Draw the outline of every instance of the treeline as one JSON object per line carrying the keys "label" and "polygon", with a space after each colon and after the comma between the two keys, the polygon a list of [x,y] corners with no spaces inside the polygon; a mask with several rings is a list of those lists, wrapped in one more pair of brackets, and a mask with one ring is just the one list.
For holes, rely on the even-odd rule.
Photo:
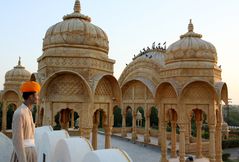
{"label": "treeline", "polygon": [[239,126],[239,105],[227,105],[229,106],[224,105],[223,107],[223,111],[224,121],[228,123],[229,126]]}

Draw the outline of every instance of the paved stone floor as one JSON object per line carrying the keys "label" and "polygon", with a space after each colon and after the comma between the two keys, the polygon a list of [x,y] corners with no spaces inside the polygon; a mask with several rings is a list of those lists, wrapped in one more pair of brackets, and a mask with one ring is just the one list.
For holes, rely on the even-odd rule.
{"label": "paved stone floor", "polygon": [[[134,144],[130,141],[126,139],[122,139],[119,137],[112,136],[112,147],[114,148],[118,148],[122,149],[127,152],[130,157],[132,158],[133,162],[159,162],[160,160],[160,150],[158,147],[152,146],[145,146],[142,144],[138,143]],[[104,147],[104,135],[100,134],[98,134],[98,147],[99,149],[103,149]]]}
{"label": "paved stone floor", "polygon": [[[160,153],[160,149],[157,145],[158,141],[158,139],[154,137],[150,137],[150,141],[151,139],[150,145],[144,146],[143,141],[143,137],[142,135],[138,135],[138,139],[136,143],[137,144],[135,144],[130,141],[131,137],[131,133],[128,133],[126,138],[124,138],[120,137],[120,134],[114,134],[112,137],[112,146],[120,148],[126,151],[130,157],[131,157],[134,162],[160,162],[160,157],[161,157]],[[238,162],[239,162],[239,148],[228,148],[230,149],[225,149],[224,148],[223,153],[230,153],[230,159],[233,160],[238,159]],[[98,138],[99,140],[98,144],[100,149],[104,148],[104,135],[100,134],[98,134]],[[198,159],[194,161],[196,162],[208,162],[208,159],[204,158],[202,159]],[[178,162],[178,159],[172,159],[168,162]],[[177,143],[177,147],[178,149],[178,145]]]}

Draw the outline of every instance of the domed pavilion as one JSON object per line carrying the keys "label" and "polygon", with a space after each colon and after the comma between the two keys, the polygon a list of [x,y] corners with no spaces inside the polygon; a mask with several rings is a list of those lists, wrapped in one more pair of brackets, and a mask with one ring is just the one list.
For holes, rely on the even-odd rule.
{"label": "domed pavilion", "polygon": [[[148,48],[136,56],[131,63],[127,65],[120,77],[119,82],[122,92],[122,116],[123,120],[122,125],[122,136],[126,136],[129,131],[127,127],[126,115],[131,112],[132,118],[132,139],[134,142],[137,138],[137,134],[142,134],[142,130],[136,128],[136,118],[138,110],[142,109],[143,115],[145,119],[144,136],[144,142],[147,143],[150,141],[150,136],[155,135],[155,133],[150,122],[151,114],[153,109],[157,109],[158,115],[159,131],[156,136],[161,147],[161,162],[168,162],[167,148],[170,148],[170,158],[177,158],[177,150],[179,150],[179,162],[185,162],[184,158],[186,154],[195,154],[197,158],[208,157],[211,162],[221,161],[222,150],[221,147],[221,133],[223,120],[222,113],[222,103],[228,104],[227,84],[221,81],[221,68],[217,66],[217,55],[215,47],[210,43],[201,39],[202,35],[194,32],[194,27],[190,19],[188,27],[188,32],[180,36],[179,40],[169,46],[166,51],[162,48],[156,48],[152,45],[152,49]],[[202,134],[205,129],[209,129],[209,140],[202,139]],[[196,132],[192,132],[192,124],[196,125]],[[169,126],[171,130],[170,134],[166,131]],[[168,146],[167,140],[171,141]],[[179,134],[175,133],[178,129]],[[178,142],[179,148],[176,147]]]}
{"label": "domed pavilion", "polygon": [[[116,78],[113,75],[113,66],[115,61],[107,57],[109,48],[108,43],[108,38],[105,32],[99,27],[91,23],[91,18],[82,14],[81,9],[80,0],[75,0],[74,12],[63,17],[63,21],[57,23],[49,28],[46,33],[43,42],[43,53],[38,59],[38,77],[42,87],[40,95],[41,101],[40,106],[39,121],[40,125],[60,125],[60,127],[66,129],[72,134],[78,134],[87,138],[90,138],[91,131],[93,139],[92,142],[94,148],[97,148],[97,136],[99,121],[99,114],[101,113],[103,117],[103,127],[106,133],[105,140],[105,147],[110,148],[110,139],[113,120],[112,112],[115,105],[119,105],[121,102],[121,91]],[[56,124],[55,117],[59,119]]]}
{"label": "domed pavilion", "polygon": [[[193,153],[192,150],[196,151],[196,158],[201,158],[205,156],[209,157],[210,162],[222,161],[221,157],[222,153],[221,144],[221,133],[223,120],[221,102],[228,103],[227,85],[223,82],[221,82],[221,70],[217,65],[217,55],[215,47],[210,43],[201,39],[202,35],[195,33],[193,25],[190,19],[187,33],[180,36],[180,39],[168,47],[166,52],[165,67],[161,72],[162,76],[162,82],[157,86],[156,97],[156,101],[159,108],[160,127],[161,137],[162,162],[166,161],[166,132],[167,122],[170,122],[172,127],[171,138],[171,157],[176,157],[176,129],[179,128],[179,158],[180,162],[184,162],[185,153]],[[209,141],[202,140],[202,131],[204,126],[209,127]],[[192,138],[191,125],[193,119],[196,126],[195,138]]]}
{"label": "domed pavilion", "polygon": [[[11,129],[12,118],[13,114],[17,107],[21,105],[22,101],[22,97],[20,91],[20,87],[22,83],[30,79],[31,73],[25,69],[26,68],[21,65],[21,61],[19,57],[18,65],[17,65],[12,69],[7,72],[6,71],[5,77],[4,90],[0,93],[2,93],[2,101],[3,106],[2,113],[2,131],[4,132],[7,130]],[[7,120],[7,115],[10,119]]]}

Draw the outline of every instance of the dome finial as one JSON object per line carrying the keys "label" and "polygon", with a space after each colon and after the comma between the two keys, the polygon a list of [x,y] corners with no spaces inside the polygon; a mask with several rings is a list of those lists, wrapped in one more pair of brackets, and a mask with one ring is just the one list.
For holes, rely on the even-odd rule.
{"label": "dome finial", "polygon": [[74,6],[74,12],[76,13],[80,13],[81,9],[80,1],[78,0],[76,0]]}
{"label": "dome finial", "polygon": [[194,27],[192,23],[192,19],[190,19],[190,21],[188,25],[188,32],[193,32]]}
{"label": "dome finial", "polygon": [[21,65],[21,57],[19,55],[18,65]]}

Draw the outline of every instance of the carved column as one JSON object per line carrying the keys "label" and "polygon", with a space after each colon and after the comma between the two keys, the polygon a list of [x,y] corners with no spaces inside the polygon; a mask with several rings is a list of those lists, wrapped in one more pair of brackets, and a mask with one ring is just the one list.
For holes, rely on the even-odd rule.
{"label": "carved column", "polygon": [[104,128],[105,130],[105,149],[111,148],[111,141],[112,127],[108,127],[110,126]]}
{"label": "carved column", "polygon": [[137,139],[136,128],[136,112],[133,112],[133,120],[132,118],[133,122],[132,135],[132,140],[134,143]]}
{"label": "carved column", "polygon": [[180,133],[179,148],[179,157],[180,155],[179,160],[179,162],[185,162],[185,158],[184,160],[185,154],[185,136],[186,128],[186,124],[179,124],[180,129]]}
{"label": "carved column", "polygon": [[39,118],[40,108],[39,104],[40,103],[36,104],[36,108],[37,110],[35,116],[35,127],[39,127]]}
{"label": "carved column", "polygon": [[161,142],[160,141],[161,145],[161,162],[168,162],[167,157],[167,149],[166,140],[167,142],[166,133],[166,123],[163,121],[161,121],[160,126],[161,138],[160,136]]}
{"label": "carved column", "polygon": [[215,125],[209,125],[210,139],[209,144],[209,148],[210,162],[216,162],[215,155]]}
{"label": "carved column", "polygon": [[161,127],[160,123],[161,121],[160,120],[160,116],[158,112],[158,129],[159,127],[157,134],[158,132],[158,144],[160,147],[161,143],[161,130],[160,125]]}
{"label": "carved column", "polygon": [[71,113],[71,128],[75,129],[74,128],[74,110],[72,110]]}
{"label": "carved column", "polygon": [[95,151],[97,149],[98,139],[97,141],[98,129],[98,123],[94,123],[93,125],[92,136],[92,145]]}
{"label": "carved column", "polygon": [[123,112],[122,117],[122,124],[121,135],[122,137],[126,137],[127,136],[126,129],[126,112]]}
{"label": "carved column", "polygon": [[188,123],[186,128],[185,141],[188,146],[190,144],[191,132],[191,117]]}
{"label": "carved column", "polygon": [[222,162],[222,144],[221,146],[222,142],[222,131],[221,133],[222,129],[222,125],[221,123],[217,123],[216,130],[216,162]]}
{"label": "carved column", "polygon": [[202,134],[201,136],[202,121],[196,121],[196,126],[197,134],[196,138],[197,137],[196,141],[197,145],[197,153],[196,157],[198,158],[202,158],[202,136],[201,138]]}
{"label": "carved column", "polygon": [[172,128],[171,137],[171,156],[172,158],[176,158],[177,157],[176,150],[176,121],[172,121],[171,124]]}
{"label": "carved column", "polygon": [[145,130],[144,139],[144,143],[149,143],[150,141],[150,132],[149,134],[150,128],[150,116],[148,112],[146,112],[146,117]]}

